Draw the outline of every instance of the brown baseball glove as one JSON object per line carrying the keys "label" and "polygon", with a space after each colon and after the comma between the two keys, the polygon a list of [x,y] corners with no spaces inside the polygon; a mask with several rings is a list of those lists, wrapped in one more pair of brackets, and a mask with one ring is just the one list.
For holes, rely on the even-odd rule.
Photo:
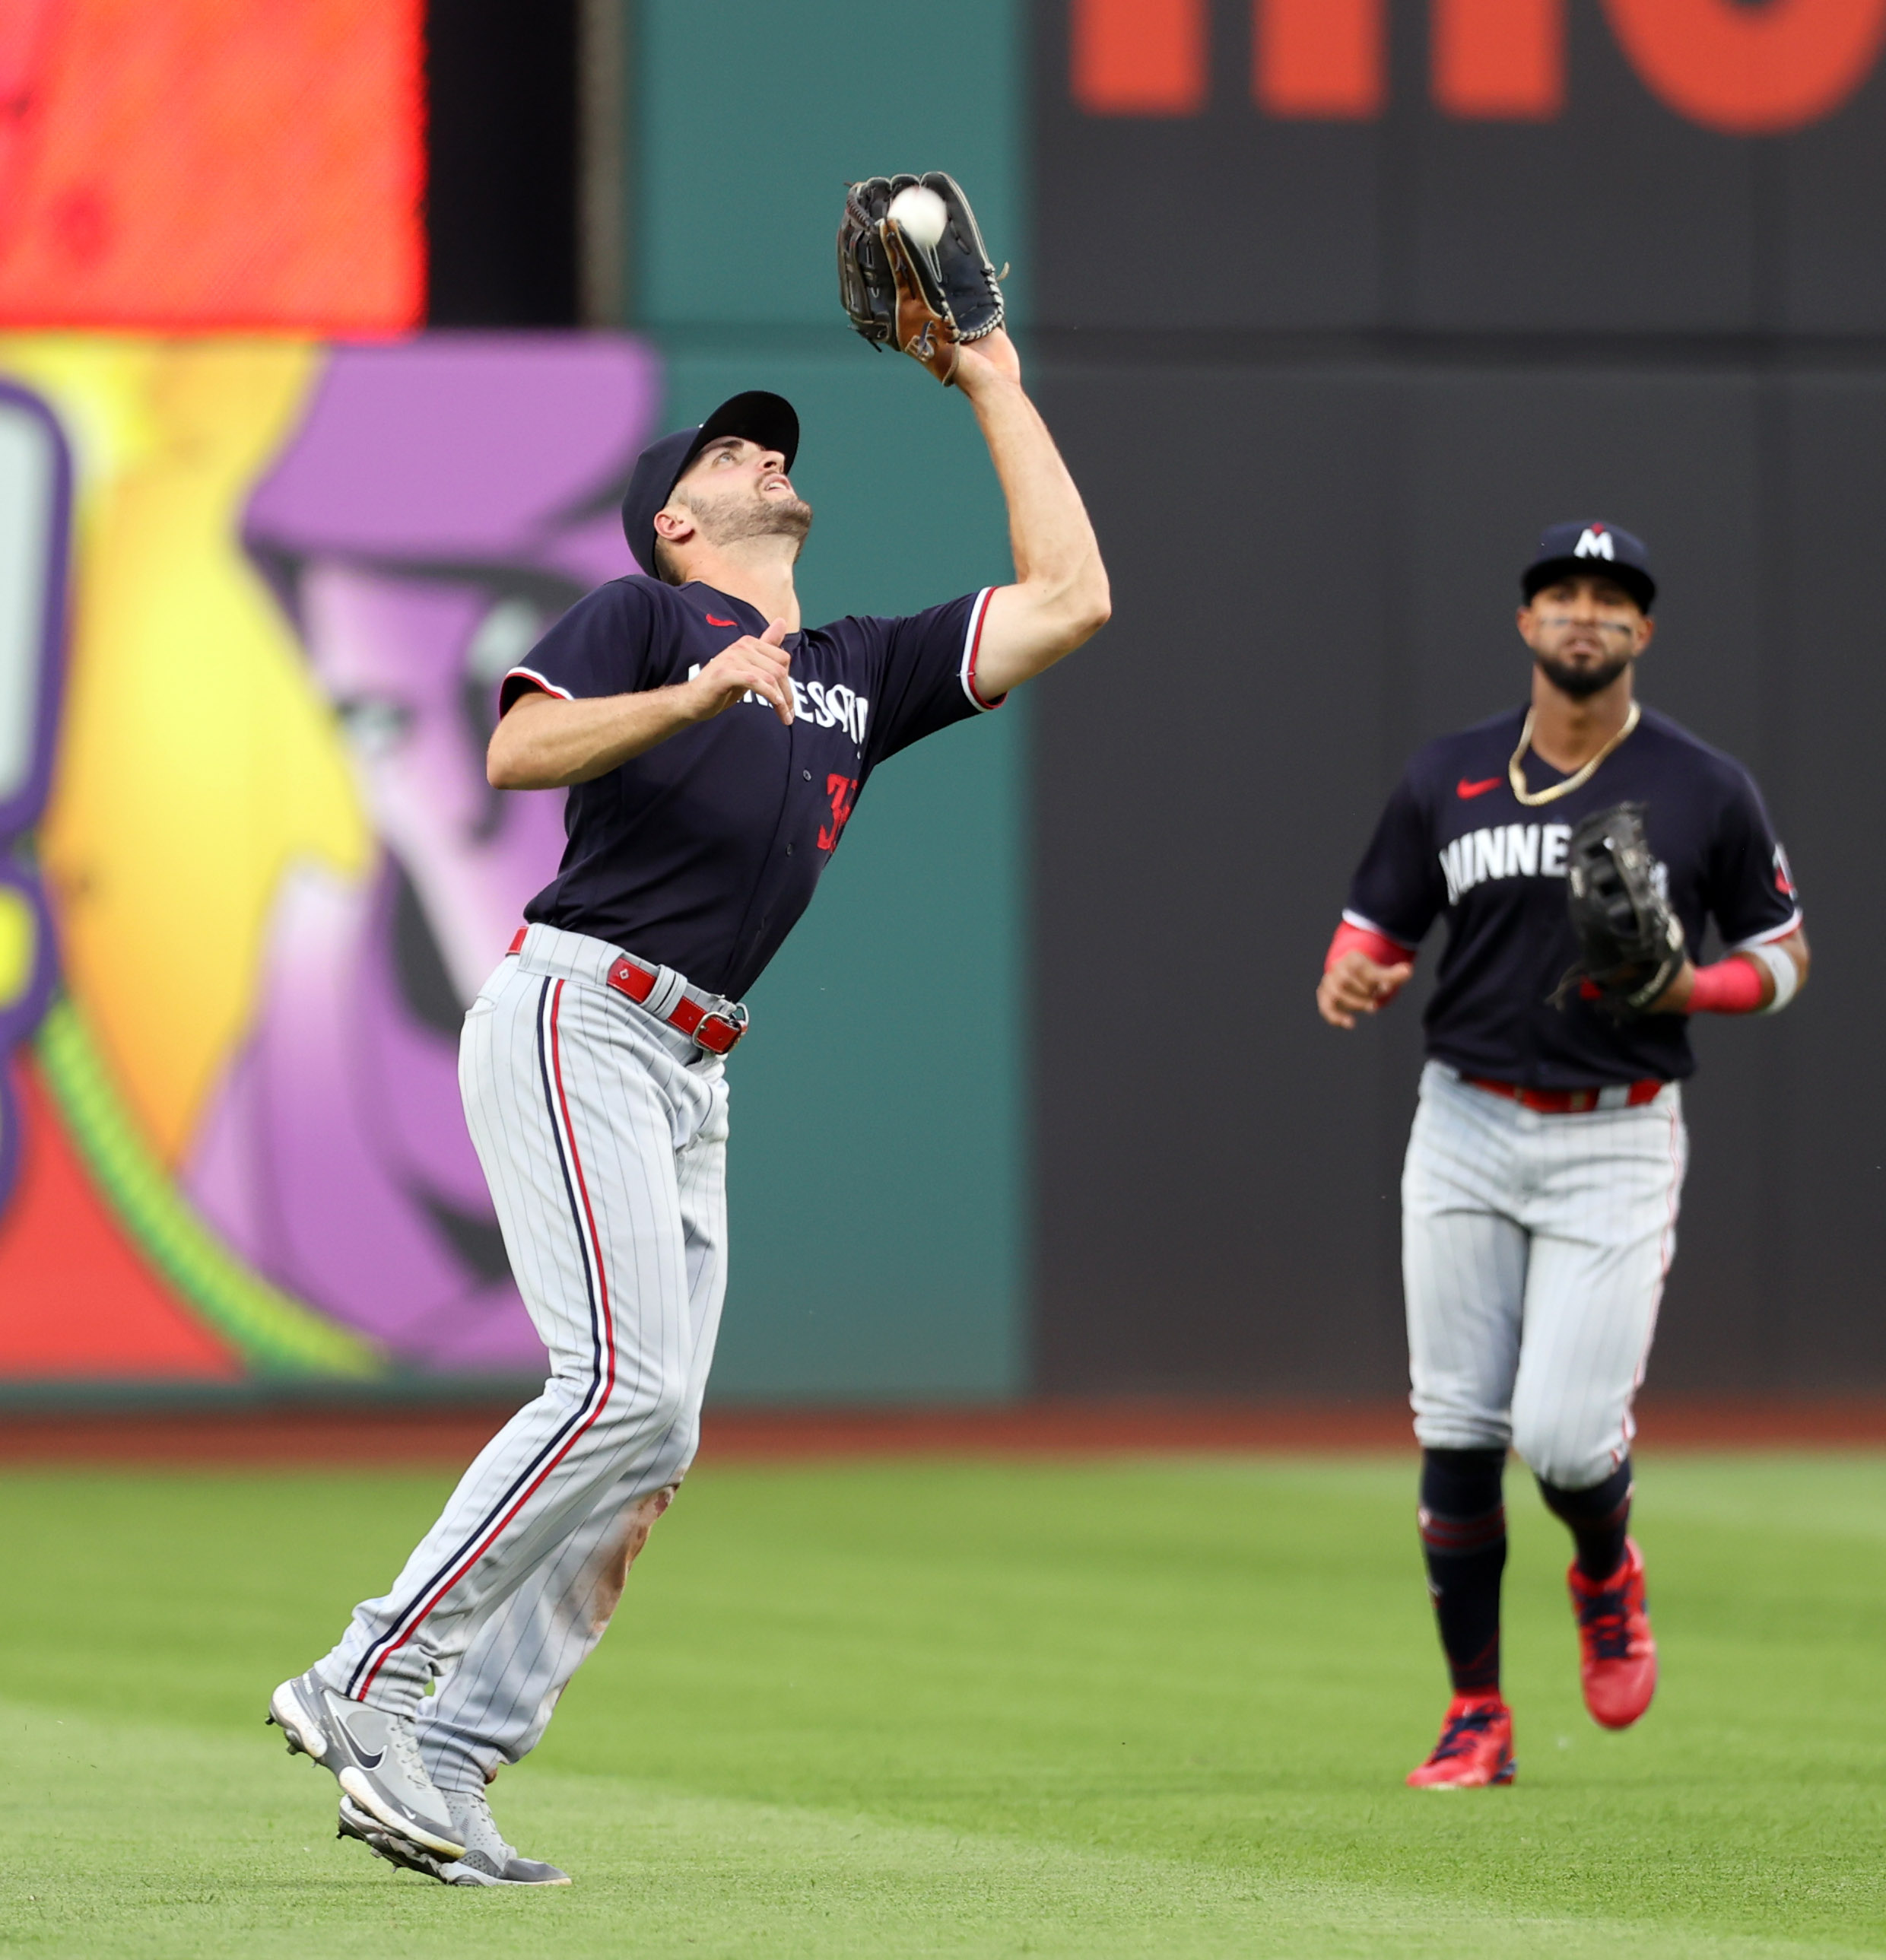
{"label": "brown baseball glove", "polygon": [[[954,381],[961,343],[981,339],[1003,325],[1004,310],[997,272],[988,257],[973,212],[955,180],[943,172],[871,178],[849,186],[837,240],[840,298],[854,329],[878,349],[890,345],[919,361],[946,386]],[[942,234],[933,247],[924,247],[887,214],[892,201],[903,190],[920,184],[941,198],[947,213]]]}

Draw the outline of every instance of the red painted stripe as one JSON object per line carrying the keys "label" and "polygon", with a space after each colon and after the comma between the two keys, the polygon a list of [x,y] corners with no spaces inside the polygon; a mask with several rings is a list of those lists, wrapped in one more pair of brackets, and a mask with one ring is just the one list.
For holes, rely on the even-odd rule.
{"label": "red painted stripe", "polygon": [[591,1205],[569,1115],[561,1065],[558,1017],[564,982],[559,978],[553,991],[551,1013],[551,1045],[553,1075],[569,1150],[587,1222],[607,1359],[604,1385],[594,1408],[482,1541],[437,1589],[399,1637],[382,1653],[361,1685],[359,1698],[364,1700],[386,1659],[403,1647],[439,1602],[478,1562],[599,1417],[612,1392],[615,1375],[616,1357],[606,1280]]}

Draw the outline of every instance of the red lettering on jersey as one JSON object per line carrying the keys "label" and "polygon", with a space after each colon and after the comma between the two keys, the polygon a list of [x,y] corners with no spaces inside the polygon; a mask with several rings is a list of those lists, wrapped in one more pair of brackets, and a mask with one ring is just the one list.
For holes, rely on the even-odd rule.
{"label": "red lettering on jersey", "polygon": [[833,851],[851,815],[858,784],[857,781],[834,774],[827,777],[827,792],[831,804],[833,820],[829,827],[822,826],[816,838],[817,848],[829,853]]}
{"label": "red lettering on jersey", "polygon": [[1463,800],[1474,798],[1497,788],[1503,779],[1499,776],[1495,778],[1473,781],[1463,778],[1457,782],[1457,794]]}
{"label": "red lettering on jersey", "polygon": [[735,627],[738,622],[733,619],[720,618],[709,613],[705,616],[707,623],[719,627]]}

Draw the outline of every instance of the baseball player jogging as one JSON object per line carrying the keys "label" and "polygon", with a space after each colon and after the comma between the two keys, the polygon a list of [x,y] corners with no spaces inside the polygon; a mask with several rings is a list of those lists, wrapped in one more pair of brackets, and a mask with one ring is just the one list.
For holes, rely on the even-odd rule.
{"label": "baseball player jogging", "polygon": [[[1317,994],[1323,1019],[1346,1029],[1394,998],[1437,914],[1449,928],[1425,1023],[1427,1055],[1402,1184],[1404,1271],[1415,1429],[1423,1449],[1419,1529],[1453,1694],[1434,1752],[1407,1780],[1430,1788],[1510,1783],[1515,1773],[1511,1715],[1500,1694],[1500,1585],[1507,1551],[1502,1474],[1510,1446],[1576,1541],[1569,1577],[1587,1710],[1606,1727],[1627,1727],[1647,1709],[1658,1674],[1640,1554],[1628,1536],[1633,1414],[1671,1258],[1687,1148],[1679,1085],[1693,1071],[1687,1016],[1777,1011],[1804,984],[1809,959],[1786,860],[1747,771],[1633,697],[1635,664],[1652,640],[1655,587],[1645,547],[1629,533],[1596,522],[1554,526],[1522,575],[1519,628],[1534,658],[1531,705],[1430,743],[1409,763],[1356,874]],[[1688,957],[1713,918],[1728,956],[1700,969]]]}
{"label": "baseball player jogging", "polygon": [[936,238],[905,239],[882,179],[854,188],[840,243],[851,256],[846,298],[892,317],[883,337],[962,390],[977,416],[1007,503],[1016,580],[914,614],[802,628],[794,569],[813,516],[789,479],[800,438],[794,410],[776,394],[744,393],[641,453],[622,505],[628,542],[646,575],[619,578],[577,602],[503,682],[488,773],[501,790],[568,788],[562,865],[466,1016],[460,1055],[463,1102],[519,1286],[552,1361],[545,1389],[486,1446],[385,1596],[361,1604],[332,1652],[273,1694],[269,1718],[341,1783],[340,1827],[391,1861],[456,1884],[565,1884],[561,1871],[518,1856],[492,1822],[485,1786],[540,1739],[565,1685],[604,1632],[634,1558],[691,1463],[726,1285],[727,1057],[747,1026],[739,1004],[807,905],[874,768],[924,737],[984,711],[1086,640],[1108,617],[1108,581],[1080,497],[1023,387],[994,278],[961,192],[940,174],[925,181],[945,217]]}

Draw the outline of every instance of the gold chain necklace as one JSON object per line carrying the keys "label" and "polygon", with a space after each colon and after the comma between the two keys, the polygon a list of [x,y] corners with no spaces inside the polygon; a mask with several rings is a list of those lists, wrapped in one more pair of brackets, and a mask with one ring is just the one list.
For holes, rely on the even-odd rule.
{"label": "gold chain necklace", "polygon": [[1508,765],[1509,781],[1515,798],[1524,806],[1536,808],[1574,792],[1589,781],[1604,761],[1631,734],[1640,721],[1640,705],[1633,699],[1624,724],[1602,748],[1575,773],[1558,784],[1535,793],[1528,788],[1521,762],[1532,741],[1536,710],[1529,708],[1518,746]]}

